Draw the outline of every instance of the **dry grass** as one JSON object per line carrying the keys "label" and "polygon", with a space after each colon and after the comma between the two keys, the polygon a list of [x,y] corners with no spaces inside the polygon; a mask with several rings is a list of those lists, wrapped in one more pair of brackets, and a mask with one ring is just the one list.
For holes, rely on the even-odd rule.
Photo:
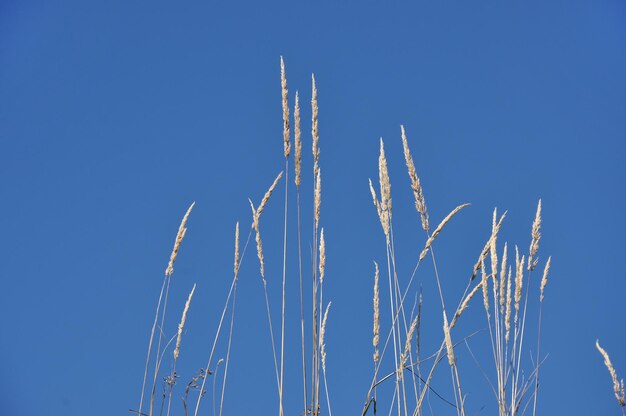
{"label": "dry grass", "polygon": [[[472,335],[460,333],[458,323],[478,292],[482,292],[487,330],[478,335],[487,335],[491,350],[486,359],[494,364],[488,366],[481,356],[481,368],[494,392],[495,406],[500,416],[513,416],[537,411],[540,366],[543,361],[540,351],[542,308],[551,262],[548,256],[537,293],[531,291],[531,276],[539,262],[539,249],[541,237],[541,199],[532,223],[528,253],[522,253],[515,245],[515,263],[509,262],[509,243],[499,246],[498,237],[506,216],[493,212],[489,237],[480,249],[463,294],[454,304],[443,289],[435,249],[443,231],[454,217],[470,204],[460,204],[439,222],[432,232],[422,184],[413,160],[405,129],[401,126],[400,137],[411,191],[424,235],[424,243],[411,274],[402,274],[397,264],[393,230],[391,178],[383,138],[380,142],[378,162],[378,194],[370,180],[369,185],[375,211],[383,231],[385,263],[375,263],[373,295],[373,377],[363,405],[362,415],[372,413],[377,408],[390,415],[421,416],[428,392],[446,401],[431,385],[440,362],[446,358],[450,369],[450,395],[454,394],[454,402],[448,401],[458,415],[465,415],[467,398],[463,392],[458,363],[463,360],[465,349],[474,358],[469,339]],[[239,223],[236,223],[233,278],[211,348],[207,364],[186,386],[183,402],[184,414],[188,415],[188,395],[198,393],[194,416],[205,413],[200,407],[208,377],[213,379],[213,412],[222,415],[234,323],[238,276],[248,243],[254,232],[265,303],[277,385],[277,407],[280,416],[285,413],[283,389],[285,365],[285,317],[292,309],[286,308],[285,283],[293,277],[287,275],[287,227],[289,192],[289,159],[291,152],[291,127],[285,62],[280,59],[284,170],[279,174],[265,193],[257,207],[249,199],[252,212],[252,227],[240,253]],[[321,181],[318,92],[312,75],[311,106],[312,180],[311,197],[312,258],[308,276],[303,273],[301,243],[302,136],[299,95],[296,91],[293,114],[294,138],[294,184],[296,188],[298,265],[299,269],[302,366],[302,407],[297,414],[320,415],[325,401],[328,414],[332,414],[326,374],[333,371],[327,356],[328,333],[330,302],[324,302],[327,247],[321,215],[322,185]],[[275,345],[274,322],[270,306],[259,220],[284,173],[286,177],[285,188],[283,251],[283,276],[279,361]],[[153,416],[157,411],[155,404],[156,383],[161,374],[162,362],[173,339],[163,345],[164,324],[171,278],[179,250],[187,231],[187,222],[194,203],[185,214],[178,230],[159,297],[149,342],[140,400],[136,414]],[[425,294],[440,299],[443,333],[437,334],[441,346],[426,358],[422,358],[421,345],[422,293],[420,288],[418,309],[408,310],[405,301],[417,279],[436,281],[438,293]],[[180,354],[181,341],[190,304],[195,291],[195,284],[187,299],[176,335],[172,357],[172,371],[165,377],[169,395],[167,402],[168,416],[177,377],[175,370]],[[620,406],[625,407],[624,388],[605,350],[596,343],[611,376],[615,396]],[[226,358],[213,362],[227,310],[231,310]],[[304,276],[310,278],[311,311],[307,319],[304,310]],[[144,413],[144,399],[150,363],[154,365],[148,413]],[[539,304],[539,320],[536,327],[527,323],[527,309]],[[536,329],[537,346],[534,352],[523,345],[528,332]],[[389,295],[387,317],[381,309],[381,296]],[[161,322],[155,356],[152,350],[159,317]],[[420,265],[432,260],[432,272],[421,272]],[[388,288],[380,285],[379,274],[387,273]],[[221,399],[216,397],[216,387],[221,382]],[[310,355],[306,355],[306,342],[310,342]],[[525,362],[529,352],[533,358],[531,362]],[[224,371],[218,374],[218,368],[222,362]],[[480,281],[474,281],[480,271]]]}

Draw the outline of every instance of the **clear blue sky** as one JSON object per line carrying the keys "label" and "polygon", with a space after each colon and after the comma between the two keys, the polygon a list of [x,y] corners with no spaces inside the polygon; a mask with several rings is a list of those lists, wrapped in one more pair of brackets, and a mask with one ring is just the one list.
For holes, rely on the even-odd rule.
{"label": "clear blue sky", "polygon": [[[553,266],[544,304],[542,351],[549,355],[542,372],[538,414],[619,414],[608,375],[593,344],[599,337],[620,375],[626,378],[626,274],[623,268],[626,201],[626,5],[623,1],[429,2],[298,4],[135,1],[111,2],[3,0],[0,4],[0,238],[2,288],[0,292],[0,415],[124,415],[138,404],[148,334],[157,296],[180,218],[192,200],[197,202],[174,274],[166,332],[173,335],[185,300],[194,281],[198,286],[189,316],[179,364],[182,386],[205,361],[231,277],[234,223],[250,224],[249,196],[256,202],[283,166],[279,57],[285,56],[291,104],[297,88],[302,96],[306,155],[303,203],[310,214],[310,75],[315,72],[319,90],[323,198],[322,221],[329,246],[324,298],[333,302],[327,330],[328,380],[335,415],[358,414],[372,376],[371,322],[372,261],[385,262],[384,241],[366,182],[377,177],[378,139],[385,138],[392,184],[399,270],[405,277],[424,243],[405,170],[398,126],[405,124],[434,224],[461,202],[473,203],[448,226],[436,247],[447,296],[455,303],[489,231],[493,207],[509,212],[500,240],[527,250],[537,200],[542,197],[544,209],[540,259],[552,255]],[[277,396],[257,260],[250,250],[242,267],[225,414],[277,414]],[[290,245],[288,294],[287,415],[300,414],[296,262]],[[277,313],[282,252],[282,186],[262,217],[270,292]],[[470,415],[493,414],[495,400],[467,349],[459,347],[459,358]],[[423,348],[431,352],[441,340],[441,315],[431,267],[417,274],[424,287]],[[458,338],[487,326],[478,301],[456,334]],[[472,346],[485,371],[493,378],[493,365],[483,332]],[[310,230],[307,225],[303,239],[305,264],[309,264]],[[453,410],[431,397],[436,414],[453,414]],[[452,398],[447,376],[437,381],[444,396]],[[290,216],[289,240],[295,241],[295,217]]]}

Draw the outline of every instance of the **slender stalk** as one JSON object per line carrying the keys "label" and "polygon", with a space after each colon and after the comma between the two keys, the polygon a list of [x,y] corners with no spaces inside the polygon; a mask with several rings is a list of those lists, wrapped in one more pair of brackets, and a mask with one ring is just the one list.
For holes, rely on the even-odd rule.
{"label": "slender stalk", "polygon": [[149,364],[154,336],[158,320],[159,313],[163,295],[165,289],[166,283],[169,278],[166,274],[163,282],[158,301],[153,324],[149,341],[145,366],[142,388],[140,402],[138,409],[138,414],[141,415],[143,403]]}
{"label": "slender stalk", "polygon": [[233,299],[231,309],[231,320],[229,334],[227,351],[225,364],[221,395],[220,404],[220,410],[219,414],[222,416],[224,399],[226,382],[230,360],[230,354],[231,350],[232,338],[233,331],[235,318],[235,309],[236,303],[237,287],[236,282],[233,293]]}
{"label": "slender stalk", "polygon": [[[157,357],[160,353],[160,351],[163,333],[164,322],[166,314],[166,310],[169,292],[170,283],[171,279],[171,275],[167,279],[164,302],[161,317],[161,321],[159,333],[159,338],[157,346]],[[152,416],[153,412],[154,402],[154,396],[156,389],[156,384],[160,368],[161,360],[156,360],[155,364],[152,389],[150,401],[149,416]]]}
{"label": "slender stalk", "polygon": [[303,400],[304,405],[303,409],[306,414],[307,402],[308,402],[307,393],[307,375],[306,364],[305,341],[305,325],[304,314],[303,291],[302,257],[301,246],[301,223],[300,192],[298,186],[297,191],[297,214],[298,228],[297,232],[298,238],[298,256],[299,278],[300,300],[300,310],[301,332],[302,369],[303,381]]}
{"label": "slender stalk", "polygon": [[[225,315],[238,278],[239,270],[245,256],[252,233],[252,228],[249,233],[240,258],[239,257],[238,265],[235,269],[234,275],[224,307],[222,311],[214,339],[206,366],[207,376],[214,355]],[[199,408],[203,395],[206,380],[206,376],[205,376],[202,383],[194,412],[194,416],[198,415]]]}
{"label": "slender stalk", "polygon": [[279,415],[283,416],[284,412],[283,405],[284,366],[285,326],[286,289],[286,274],[287,252],[287,227],[288,205],[289,165],[289,160],[287,156],[285,158],[285,188],[284,211],[284,222],[283,245],[283,265],[282,288],[282,302],[281,325],[281,342],[280,365],[279,402]]}

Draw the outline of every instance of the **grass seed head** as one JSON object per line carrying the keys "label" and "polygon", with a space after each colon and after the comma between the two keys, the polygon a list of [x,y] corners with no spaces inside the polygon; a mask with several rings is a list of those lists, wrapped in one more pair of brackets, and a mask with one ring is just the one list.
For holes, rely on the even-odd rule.
{"label": "grass seed head", "polygon": [[280,59],[281,73],[281,81],[282,99],[283,121],[284,150],[284,154],[285,158],[288,158],[290,154],[290,142],[289,138],[290,134],[289,113],[288,98],[288,93],[287,84],[284,61],[282,55]]}
{"label": "grass seed head", "polygon": [[170,277],[173,273],[174,269],[173,267],[177,257],[180,246],[185,236],[187,231],[186,224],[192,209],[195,205],[195,202],[193,202],[188,209],[182,220],[178,230],[174,245],[167,268],[166,267],[165,275]]}
{"label": "grass seed head", "polygon": [[294,115],[294,137],[295,156],[294,154],[295,162],[295,183],[298,188],[301,183],[301,164],[302,146],[301,137],[300,118],[299,95],[296,90],[295,102]]}
{"label": "grass seed head", "polygon": [[453,344],[451,338],[450,329],[448,325],[448,321],[444,310],[443,314],[443,318],[444,322],[443,327],[445,343],[447,351],[448,362],[450,366],[455,366],[455,357],[453,349]]}
{"label": "grass seed head", "polygon": [[374,261],[375,269],[374,284],[373,307],[374,312],[373,323],[373,336],[372,343],[375,351],[373,357],[375,363],[379,360],[379,352],[378,348],[380,337],[380,322],[379,291],[379,271],[378,264]]}
{"label": "grass seed head", "polygon": [[531,234],[531,242],[529,252],[528,263],[527,267],[530,272],[535,269],[537,262],[535,258],[538,251],[540,238],[541,238],[541,199],[539,199],[535,218],[533,222]]}
{"label": "grass seed head", "polygon": [[626,406],[626,401],[623,381],[622,379],[621,384],[618,380],[617,374],[613,366],[609,356],[607,352],[601,347],[598,340],[596,342],[596,347],[604,359],[604,363],[608,370],[610,374],[612,380],[614,393],[619,405],[623,407]]}
{"label": "grass seed head", "polygon": [[544,270],[542,279],[540,285],[540,301],[543,301],[544,297],[544,290],[547,284],[548,279],[548,275],[551,263],[551,257],[549,257],[546,263]]}
{"label": "grass seed head", "polygon": [[195,291],[196,285],[194,284],[186,302],[178,329],[177,339],[175,349],[173,353],[175,361],[179,357],[182,334],[184,327],[191,300]]}
{"label": "grass seed head", "polygon": [[401,133],[406,164],[414,196],[416,209],[420,215],[421,219],[422,227],[427,233],[430,229],[429,224],[429,220],[424,197],[422,187],[418,176],[417,175],[413,159],[411,155],[406,136],[404,126],[401,126]]}

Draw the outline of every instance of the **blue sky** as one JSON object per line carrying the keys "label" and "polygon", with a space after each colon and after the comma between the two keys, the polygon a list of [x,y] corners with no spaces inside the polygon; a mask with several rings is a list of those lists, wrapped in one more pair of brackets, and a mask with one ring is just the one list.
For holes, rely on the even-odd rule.
{"label": "blue sky", "polygon": [[[246,231],[251,219],[247,197],[257,202],[283,166],[279,57],[285,56],[291,104],[298,89],[302,100],[304,149],[303,210],[309,225],[311,201],[310,115],[311,73],[315,73],[319,88],[321,165],[323,181],[322,223],[329,246],[324,298],[333,302],[327,330],[328,381],[334,414],[355,414],[360,411],[372,374],[371,321],[372,261],[385,262],[384,240],[368,189],[367,178],[377,178],[378,139],[384,137],[391,174],[396,244],[400,276],[409,273],[424,242],[405,169],[399,127],[405,125],[433,224],[462,202],[472,202],[441,234],[435,248],[447,298],[456,303],[490,230],[492,208],[509,211],[500,239],[527,251],[537,199],[544,201],[541,261],[552,255],[552,269],[543,312],[541,352],[549,355],[542,370],[538,414],[619,414],[609,377],[593,344],[599,337],[621,377],[626,376],[626,280],[623,265],[626,156],[626,7],[622,1],[482,2],[394,2],[390,4],[226,2],[4,2],[0,3],[0,222],[3,288],[0,292],[0,413],[7,415],[125,414],[138,403],[149,331],[162,278],[181,217],[191,202],[196,201],[173,277],[166,334],[173,334],[189,290],[197,282],[178,367],[182,386],[207,360],[212,337],[231,280],[234,223],[239,220]],[[224,414],[276,413],[277,397],[257,259],[250,250],[241,268],[232,356]],[[301,414],[295,245],[289,245],[286,414]],[[284,191],[281,185],[263,215],[262,228],[273,312],[279,309]],[[493,414],[495,401],[480,370],[463,346],[458,353],[470,415]],[[441,313],[431,265],[417,273],[424,290],[423,349],[433,351],[441,340]],[[483,308],[478,300],[458,330],[457,338],[482,330],[471,344],[482,368],[493,378]],[[295,191],[291,187],[288,241],[296,242]],[[303,231],[304,262],[310,265],[311,232],[308,224]],[[431,396],[434,414],[455,414],[453,409]],[[436,386],[445,397],[453,398],[445,370]],[[184,414],[177,400],[174,414]]]}

